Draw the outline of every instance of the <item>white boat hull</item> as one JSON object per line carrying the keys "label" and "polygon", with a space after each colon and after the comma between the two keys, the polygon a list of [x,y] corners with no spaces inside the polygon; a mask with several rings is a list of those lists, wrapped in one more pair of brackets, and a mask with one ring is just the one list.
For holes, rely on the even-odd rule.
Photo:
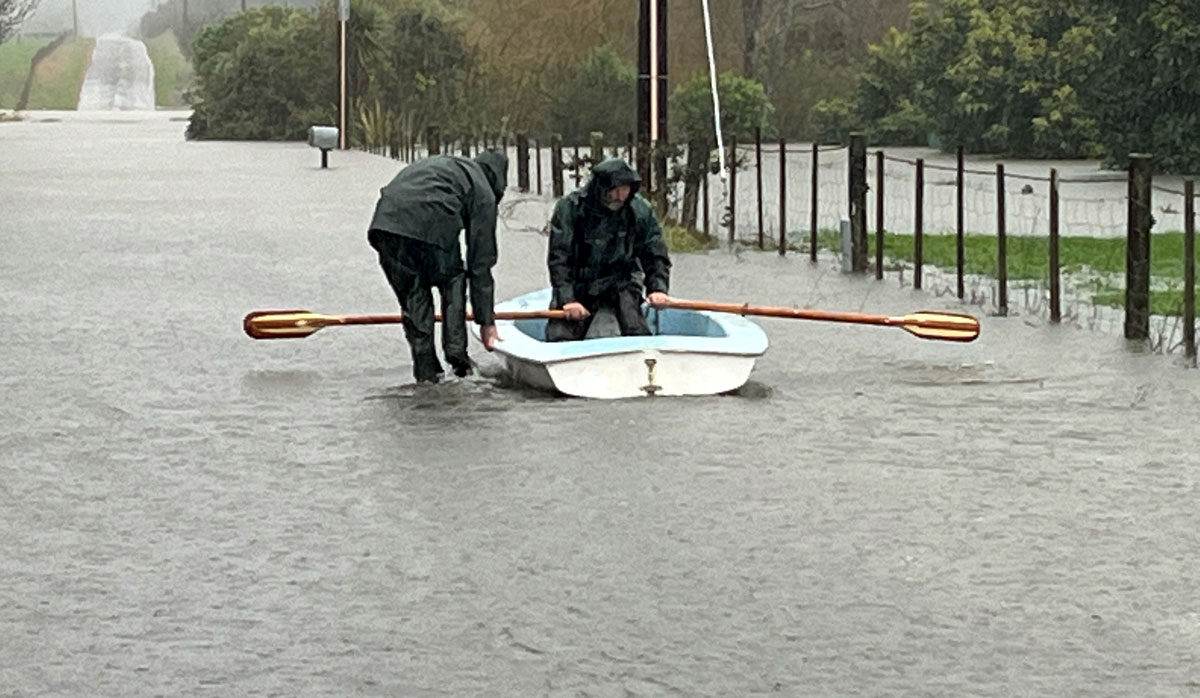
{"label": "white boat hull", "polygon": [[[767,348],[766,336],[757,325],[739,316],[693,311],[664,310],[663,333],[645,337],[616,337],[556,343],[540,341],[542,321],[497,321],[501,341],[495,349],[510,375],[520,383],[539,389],[580,397],[602,399],[667,396],[711,395],[735,391],[747,382],[757,359]],[[546,289],[497,305],[497,310],[527,310],[547,308],[550,290]],[[668,329],[689,330],[708,334],[670,334]]]}

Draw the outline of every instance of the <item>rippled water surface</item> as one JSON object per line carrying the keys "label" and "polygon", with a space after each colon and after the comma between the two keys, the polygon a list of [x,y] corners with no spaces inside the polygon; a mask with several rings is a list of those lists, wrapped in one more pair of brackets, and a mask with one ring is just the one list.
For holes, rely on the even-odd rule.
{"label": "rippled water surface", "polygon": [[[241,317],[252,308],[305,308],[325,312],[393,312],[396,306],[364,236],[376,195],[398,164],[362,153],[332,152],[330,170],[304,144],[187,143],[173,114],[38,114],[0,128],[0,607],[0,696],[852,696],[1200,696],[1200,583],[1196,582],[1199,378],[1170,358],[1137,351],[1108,335],[1046,325],[1028,318],[984,318],[982,339],[971,345],[925,342],[893,329],[763,319],[772,346],[737,396],[595,402],[546,396],[508,384],[495,359],[473,345],[483,376],[430,389],[411,386],[407,349],[397,326],[330,328],[304,340],[255,342],[241,334]],[[672,292],[691,298],[897,313],[924,308],[962,309],[953,302],[773,254],[677,255]],[[505,203],[498,282],[501,299],[544,286],[545,239],[537,232],[552,202],[513,192]]]}

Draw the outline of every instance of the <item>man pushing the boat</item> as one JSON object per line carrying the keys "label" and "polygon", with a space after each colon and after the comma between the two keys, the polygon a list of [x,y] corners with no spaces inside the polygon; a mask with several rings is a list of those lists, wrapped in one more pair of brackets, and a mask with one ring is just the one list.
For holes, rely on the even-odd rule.
{"label": "man pushing the boat", "polygon": [[[434,155],[404,167],[381,192],[368,233],[369,244],[378,252],[380,264],[403,309],[402,322],[411,351],[416,382],[437,383],[444,375],[434,349],[435,319],[432,288],[438,288],[443,318],[442,346],[447,361],[457,376],[469,375],[471,368],[467,351],[465,286],[469,282],[472,309],[485,350],[492,351],[498,339],[494,316],[494,282],[491,269],[497,262],[496,222],[497,208],[506,187],[508,162],[506,155],[488,150],[471,159],[452,155]],[[467,258],[465,268],[460,250],[459,234],[466,229]]]}
{"label": "man pushing the boat", "polygon": [[[650,204],[639,195],[640,177],[623,159],[610,158],[596,165],[587,184],[559,200],[551,218],[548,263],[552,292],[551,309],[562,309],[567,318],[548,320],[546,330],[546,341],[568,341],[607,336],[650,335],[651,331],[642,310],[643,286],[650,305],[661,305],[669,301],[668,292],[671,263],[661,227]],[[636,275],[640,266],[643,277],[640,285]]]}

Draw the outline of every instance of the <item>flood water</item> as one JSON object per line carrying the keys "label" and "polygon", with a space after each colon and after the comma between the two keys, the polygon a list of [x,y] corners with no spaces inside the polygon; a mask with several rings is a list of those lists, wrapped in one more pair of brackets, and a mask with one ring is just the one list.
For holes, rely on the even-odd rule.
{"label": "flood water", "polygon": [[[2,696],[1013,696],[1200,696],[1200,585],[1197,579],[1200,376],[1169,357],[1138,350],[1116,337],[1019,317],[982,317],[982,337],[969,346],[923,341],[896,329],[763,319],[771,344],[746,387],[734,396],[606,402],[559,398],[512,387],[477,343],[471,350],[484,375],[426,390],[413,387],[407,349],[398,326],[329,328],[303,340],[253,341],[241,332],[241,318],[253,309],[302,308],[331,313],[395,312],[395,302],[365,238],[375,198],[399,164],[370,154],[334,151],[324,171],[317,151],[300,144],[185,142],[180,113],[43,113],[0,126],[0,671]],[[675,257],[672,293],[687,298],[900,314],[924,308],[979,311],[952,300],[840,273],[830,260],[720,251]],[[501,226],[498,298],[543,287],[548,199],[509,193]]]}

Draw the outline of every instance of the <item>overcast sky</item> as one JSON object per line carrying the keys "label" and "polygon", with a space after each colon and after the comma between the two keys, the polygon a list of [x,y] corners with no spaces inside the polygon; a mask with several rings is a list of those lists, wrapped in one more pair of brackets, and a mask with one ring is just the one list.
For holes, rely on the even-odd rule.
{"label": "overcast sky", "polygon": [[[131,24],[135,24],[145,12],[155,6],[155,0],[75,0],[80,22],[80,33],[90,37],[112,32],[124,33]],[[38,8],[22,27],[23,32],[43,32],[54,33],[72,28],[72,0],[41,0]]]}

